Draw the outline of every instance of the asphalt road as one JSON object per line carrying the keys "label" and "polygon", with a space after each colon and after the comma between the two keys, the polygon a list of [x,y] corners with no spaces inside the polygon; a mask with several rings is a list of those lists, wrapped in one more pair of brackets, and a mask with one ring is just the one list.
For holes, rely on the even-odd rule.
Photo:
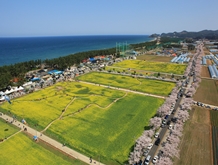
{"label": "asphalt road", "polygon": [[[166,124],[165,127],[163,127],[159,133],[160,133],[159,135],[160,141],[159,146],[158,146],[154,144],[148,154],[149,155],[151,156],[150,163],[149,162],[150,165],[153,164],[152,161],[155,155],[158,154],[157,152],[159,148],[159,147],[162,143],[164,140],[164,136],[165,136],[167,131],[169,128],[168,124],[167,126]],[[171,120],[175,115],[176,117],[177,111],[178,113],[178,108],[181,102],[183,97],[180,97],[179,100],[178,98],[174,108],[175,109],[175,113],[170,115],[169,114],[169,118],[168,116],[166,123],[167,121],[171,121]],[[184,89],[182,93],[184,95],[185,92],[186,94],[186,89],[189,88],[193,81],[193,78],[192,77],[188,77],[189,82],[187,86],[187,88],[183,88],[185,87],[182,88]],[[145,160],[147,156],[146,156],[143,161],[143,164]],[[198,53],[200,53],[199,50]]]}

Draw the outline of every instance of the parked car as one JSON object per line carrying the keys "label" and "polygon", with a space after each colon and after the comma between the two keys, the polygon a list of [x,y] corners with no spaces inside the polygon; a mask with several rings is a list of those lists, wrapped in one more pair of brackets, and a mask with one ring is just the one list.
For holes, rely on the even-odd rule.
{"label": "parked car", "polygon": [[158,132],[153,136],[156,138],[160,137],[159,136],[159,132]]}
{"label": "parked car", "polygon": [[153,145],[154,144],[150,143],[147,148],[148,149],[150,150],[152,147]]}
{"label": "parked car", "polygon": [[169,116],[170,115],[166,115],[164,119],[167,119]]}
{"label": "parked car", "polygon": [[172,129],[173,126],[171,125],[169,125],[169,129]]}
{"label": "parked car", "polygon": [[160,138],[159,138],[155,141],[155,145],[157,145],[157,147],[160,143]]}
{"label": "parked car", "polygon": [[148,155],[145,160],[144,163],[146,165],[148,165],[150,161],[151,157],[152,156]]}
{"label": "parked car", "polygon": [[158,158],[157,154],[153,159],[152,161],[154,165],[155,163],[156,165]]}

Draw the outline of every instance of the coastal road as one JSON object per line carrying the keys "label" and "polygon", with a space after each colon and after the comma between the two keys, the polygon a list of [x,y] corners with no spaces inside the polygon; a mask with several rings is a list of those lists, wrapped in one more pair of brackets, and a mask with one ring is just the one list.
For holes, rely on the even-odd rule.
{"label": "coastal road", "polygon": [[14,125],[24,131],[24,128],[28,129],[25,131],[33,137],[34,136],[38,136],[38,139],[43,142],[50,145],[51,146],[63,153],[75,159],[78,159],[88,164],[101,165],[105,165],[97,161],[92,159],[92,163],[90,163],[90,158],[70,148],[66,146],[63,146],[63,144],[51,138],[24,124],[18,121],[10,122],[13,121],[13,118],[9,116],[2,113],[1,113],[0,117],[9,123],[10,123]]}

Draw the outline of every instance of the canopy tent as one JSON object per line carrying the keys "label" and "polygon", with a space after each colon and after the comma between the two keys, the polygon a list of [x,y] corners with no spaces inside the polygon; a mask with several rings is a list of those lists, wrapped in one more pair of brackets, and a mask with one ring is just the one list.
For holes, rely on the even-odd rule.
{"label": "canopy tent", "polygon": [[37,141],[38,139],[39,138],[35,135],[34,137],[33,135],[33,140]]}
{"label": "canopy tent", "polygon": [[62,74],[64,72],[62,71],[56,70],[52,70],[47,73],[51,75],[54,74]]}
{"label": "canopy tent", "polygon": [[23,118],[21,122],[24,124],[26,124],[26,122]]}
{"label": "canopy tent", "polygon": [[37,77],[35,77],[31,79],[32,82],[36,81],[40,81],[41,79]]}

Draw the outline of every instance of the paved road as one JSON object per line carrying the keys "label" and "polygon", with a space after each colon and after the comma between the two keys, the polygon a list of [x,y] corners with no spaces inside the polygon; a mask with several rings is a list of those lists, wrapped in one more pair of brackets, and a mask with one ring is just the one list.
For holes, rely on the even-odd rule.
{"label": "paved road", "polygon": [[[157,155],[161,144],[165,139],[165,137],[168,131],[169,130],[167,125],[165,125],[165,127],[161,129],[159,136],[160,140],[161,140],[159,146],[156,146],[155,143],[149,152],[148,155],[152,156],[151,157],[150,162],[149,164],[151,165],[152,163],[152,161],[155,155]],[[169,121],[178,113],[179,105],[181,104],[183,97],[180,97],[177,101],[174,108],[177,111],[173,114],[169,115],[168,119],[166,120]],[[185,92],[186,94],[186,91],[191,85],[193,81],[193,77],[188,77],[189,83],[185,89],[184,87],[185,91],[184,89],[182,93],[184,95]],[[199,48],[197,52],[197,54],[200,54]],[[144,160],[143,161],[144,163]]]}
{"label": "paved road", "polygon": [[[18,121],[15,122],[12,123],[12,124],[18,127],[23,130],[24,130],[24,127],[28,129],[27,130],[26,132],[33,136],[37,135],[39,139],[39,140],[43,141],[48,144],[64,153],[76,159],[78,159],[88,164],[101,165],[105,165],[95,160],[92,160],[92,163],[90,163],[90,158],[66,146],[63,146],[63,144],[43,134],[42,134],[36,130]],[[3,114],[2,115],[1,114],[0,117],[6,121],[10,122],[13,121],[13,118],[7,115]]]}

